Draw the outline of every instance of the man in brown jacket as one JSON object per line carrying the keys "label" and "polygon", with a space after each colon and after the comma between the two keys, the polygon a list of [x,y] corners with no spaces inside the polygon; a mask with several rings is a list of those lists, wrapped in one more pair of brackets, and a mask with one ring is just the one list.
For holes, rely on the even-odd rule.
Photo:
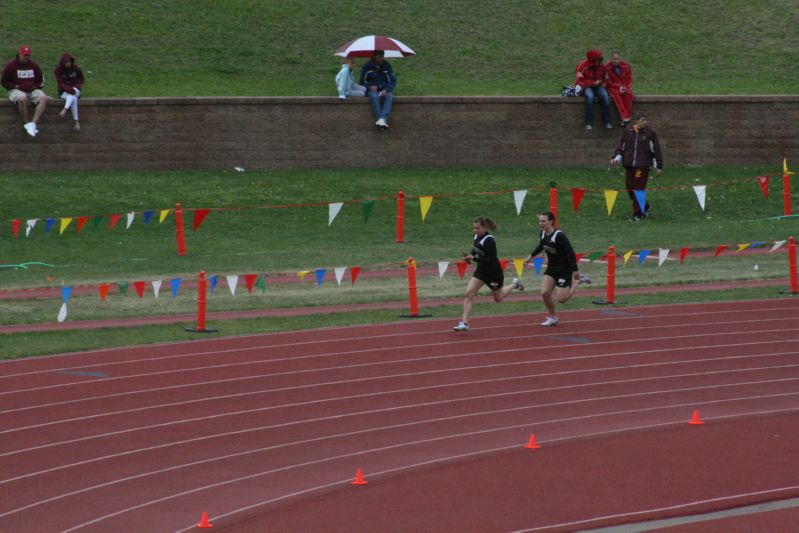
{"label": "man in brown jacket", "polygon": [[639,221],[646,217],[650,210],[650,204],[647,200],[643,212],[637,200],[635,191],[646,190],[650,167],[654,167],[656,177],[662,174],[663,161],[657,134],[649,125],[647,117],[643,115],[639,115],[632,125],[628,126],[623,133],[610,162],[611,166],[623,164],[626,174],[626,188],[633,205],[633,214],[629,221]]}

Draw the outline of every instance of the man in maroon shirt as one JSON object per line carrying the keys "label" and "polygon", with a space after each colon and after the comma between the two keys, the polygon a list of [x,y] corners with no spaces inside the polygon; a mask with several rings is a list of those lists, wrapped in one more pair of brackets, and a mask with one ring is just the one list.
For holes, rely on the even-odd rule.
{"label": "man in maroon shirt", "polygon": [[650,204],[647,200],[644,207],[640,206],[635,193],[638,190],[646,191],[650,167],[654,167],[656,176],[661,176],[663,165],[663,160],[657,134],[649,125],[647,117],[639,114],[633,124],[625,128],[610,163],[611,167],[620,164],[625,168],[626,180],[626,189],[632,201],[633,213],[629,220],[636,222],[646,218],[650,210]]}
{"label": "man in maroon shirt", "polygon": [[[44,84],[44,80],[42,72],[38,65],[30,58],[31,54],[30,47],[23,45],[14,59],[6,64],[0,78],[0,84],[9,91],[9,99],[18,105],[18,109],[24,120],[24,128],[31,137],[35,137],[38,132],[37,124],[46,107],[48,100],[47,95],[41,90]],[[28,122],[28,101],[37,107],[32,121]]]}

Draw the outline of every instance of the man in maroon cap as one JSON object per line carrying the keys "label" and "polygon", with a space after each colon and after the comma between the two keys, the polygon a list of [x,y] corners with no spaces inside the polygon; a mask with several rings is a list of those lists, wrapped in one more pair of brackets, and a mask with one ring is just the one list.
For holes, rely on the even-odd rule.
{"label": "man in maroon cap", "polygon": [[[31,58],[31,48],[23,44],[15,58],[6,64],[0,78],[0,84],[9,91],[9,97],[11,101],[16,103],[19,111],[24,120],[24,128],[31,137],[35,137],[38,132],[37,124],[47,105],[48,97],[42,90],[44,83],[43,73],[38,65]],[[28,121],[28,101],[37,107],[32,121]]]}

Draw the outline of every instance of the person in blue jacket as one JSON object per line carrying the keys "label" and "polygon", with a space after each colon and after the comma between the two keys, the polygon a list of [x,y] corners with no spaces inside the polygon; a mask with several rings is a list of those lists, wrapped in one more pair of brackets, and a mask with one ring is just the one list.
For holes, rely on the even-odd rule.
{"label": "person in blue jacket", "polygon": [[365,96],[366,88],[359,84],[355,84],[352,72],[354,65],[353,58],[345,57],[342,61],[342,66],[336,77],[336,82],[339,99],[345,99],[349,96]]}
{"label": "person in blue jacket", "polygon": [[389,62],[385,60],[384,51],[378,50],[373,53],[372,59],[363,65],[358,83],[366,87],[375,120],[375,125],[383,129],[387,129],[393,98],[393,91],[397,83],[395,74]]}

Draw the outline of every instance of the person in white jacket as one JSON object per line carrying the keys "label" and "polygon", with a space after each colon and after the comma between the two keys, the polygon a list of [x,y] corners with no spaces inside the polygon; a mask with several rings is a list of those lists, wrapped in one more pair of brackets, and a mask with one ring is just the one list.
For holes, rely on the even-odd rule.
{"label": "person in white jacket", "polygon": [[342,59],[342,66],[336,77],[336,82],[339,99],[345,99],[349,96],[365,96],[366,90],[364,86],[355,83],[353,75],[354,63],[352,58],[346,57]]}

